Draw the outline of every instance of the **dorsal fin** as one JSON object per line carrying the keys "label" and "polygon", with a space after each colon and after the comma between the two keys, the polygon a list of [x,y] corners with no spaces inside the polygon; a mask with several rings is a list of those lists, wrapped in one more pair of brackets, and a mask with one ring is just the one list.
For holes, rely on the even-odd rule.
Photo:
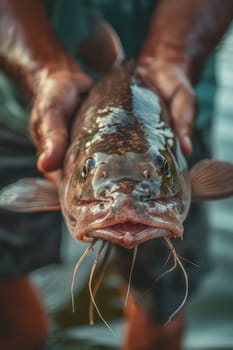
{"label": "dorsal fin", "polygon": [[117,34],[111,26],[102,18],[95,16],[93,16],[91,20],[90,32],[86,40],[82,42],[78,50],[78,54],[84,61],[88,66],[96,72],[101,74],[105,74],[112,70],[113,67],[121,63],[125,57],[121,42]]}

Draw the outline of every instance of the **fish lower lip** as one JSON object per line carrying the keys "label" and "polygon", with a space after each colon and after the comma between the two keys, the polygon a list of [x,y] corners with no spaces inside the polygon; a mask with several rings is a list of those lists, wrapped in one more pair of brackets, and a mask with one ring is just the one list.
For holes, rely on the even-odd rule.
{"label": "fish lower lip", "polygon": [[123,229],[123,224],[117,224],[109,227],[96,229],[96,230],[86,233],[85,237],[88,239],[93,238],[97,238],[109,241],[114,244],[120,245],[126,248],[130,249],[136,246],[149,240],[161,237],[167,237],[172,235],[171,231],[167,229],[161,228],[157,228],[144,225],[140,224],[134,226],[127,223],[125,226],[125,232]]}

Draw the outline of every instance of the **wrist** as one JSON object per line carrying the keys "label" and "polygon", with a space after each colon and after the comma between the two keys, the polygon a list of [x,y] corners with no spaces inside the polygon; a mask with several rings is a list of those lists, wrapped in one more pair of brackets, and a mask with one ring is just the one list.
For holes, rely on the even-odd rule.
{"label": "wrist", "polygon": [[68,53],[59,41],[54,33],[45,9],[41,0],[35,0],[31,1],[25,0],[0,0],[0,65],[15,82],[22,87],[29,96],[36,95],[41,77],[48,76],[56,71],[65,70],[70,72],[80,70],[72,56]]}
{"label": "wrist", "polygon": [[197,82],[207,59],[224,33],[232,19],[233,9],[233,4],[232,0],[196,0],[192,2],[185,0],[178,0],[174,1],[168,0],[162,0],[155,9],[151,22],[147,38],[141,54],[139,58],[139,62],[145,61],[149,57],[155,61],[164,61],[178,66],[185,71],[190,81],[193,83]]}
{"label": "wrist", "polygon": [[161,65],[168,64],[179,67],[181,69],[188,75],[190,74],[192,66],[192,60],[182,49],[177,47],[172,44],[160,42],[155,45],[151,51],[150,47],[145,46],[140,55],[137,62],[139,66],[148,66],[152,65],[159,68]]}

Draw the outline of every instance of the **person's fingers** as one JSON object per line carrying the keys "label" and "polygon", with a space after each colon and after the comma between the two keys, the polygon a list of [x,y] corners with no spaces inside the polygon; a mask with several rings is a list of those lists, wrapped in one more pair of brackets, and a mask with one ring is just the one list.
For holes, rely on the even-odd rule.
{"label": "person's fingers", "polygon": [[50,77],[41,90],[41,94],[36,99],[31,115],[31,130],[32,136],[37,148],[39,155],[37,166],[42,173],[53,171],[61,167],[64,156],[69,143],[69,139],[67,127],[68,121],[78,106],[80,101],[80,93],[86,92],[92,87],[93,83],[92,79],[82,72],[72,75],[72,77],[64,75],[64,73],[60,72]]}
{"label": "person's fingers", "polygon": [[75,75],[77,76],[75,78],[77,81],[78,88],[80,93],[84,93],[89,91],[93,86],[94,84],[94,80],[86,74],[82,72],[79,73]]}
{"label": "person's fingers", "polygon": [[37,164],[39,171],[44,172],[52,171],[57,169],[61,167],[62,161],[64,157],[65,152],[68,146],[68,132],[65,118],[64,117],[64,112],[59,110],[54,110],[47,114],[45,118],[40,118],[41,122],[40,129],[40,142],[39,151],[40,153]]}
{"label": "person's fingers", "polygon": [[55,170],[60,167],[66,150],[68,145],[68,137],[67,124],[70,117],[79,101],[78,96],[78,92],[76,88],[72,87],[68,94],[61,88],[57,87],[52,93],[46,93],[39,98],[35,103],[31,116],[31,132],[39,154],[39,157],[37,165],[39,170],[43,172]]}
{"label": "person's fingers", "polygon": [[176,90],[170,101],[170,110],[174,124],[174,129],[177,136],[180,142],[183,153],[187,156],[191,154],[192,150],[192,143],[191,141],[192,131],[195,120],[197,109],[197,100],[195,95],[192,89],[184,85],[180,85]]}
{"label": "person's fingers", "polygon": [[171,116],[174,130],[180,142],[182,150],[185,155],[189,155],[192,151],[192,147],[191,136],[197,110],[197,99],[190,83],[182,67],[179,66],[170,62],[159,61],[153,64],[153,61],[148,61],[137,68],[138,73],[147,85],[159,93],[166,103]]}
{"label": "person's fingers", "polygon": [[47,172],[43,172],[43,176],[47,179],[52,182],[57,186],[59,185],[61,177],[61,169],[57,169],[59,170]]}

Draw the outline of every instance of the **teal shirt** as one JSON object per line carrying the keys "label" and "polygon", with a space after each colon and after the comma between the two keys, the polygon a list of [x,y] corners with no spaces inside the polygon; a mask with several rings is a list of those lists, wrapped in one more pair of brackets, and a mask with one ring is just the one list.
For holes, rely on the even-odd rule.
{"label": "teal shirt", "polygon": [[116,1],[112,0],[64,0],[56,1],[48,1],[49,10],[54,28],[58,36],[68,50],[75,56],[77,52],[77,48],[82,39],[87,35],[89,23],[90,15],[102,16],[111,24],[118,34],[122,42],[125,51],[128,58],[136,57],[141,47],[147,32],[150,21],[150,17],[154,6],[155,0],[120,0]]}
{"label": "teal shirt", "polygon": [[[90,21],[90,15],[101,15],[114,27],[120,38],[128,58],[137,57],[145,39],[155,1],[153,0],[120,0],[116,1],[110,0],[49,0],[45,1],[50,18],[54,29],[59,39],[70,53],[79,61],[79,57],[77,57],[77,50],[80,43],[87,35]],[[28,134],[28,109],[27,105],[15,88],[4,75],[0,73],[0,124],[6,125],[13,131],[23,135]],[[208,125],[213,113],[214,100],[216,83],[215,80],[214,69],[215,59],[212,57],[206,67],[201,80],[196,87],[199,103],[199,112],[196,124],[197,128],[204,128]]]}
{"label": "teal shirt", "polygon": [[[77,49],[82,39],[87,35],[89,19],[90,14],[99,15],[103,16],[114,28],[118,34],[120,38],[128,58],[136,57],[140,51],[147,33],[151,15],[155,4],[155,0],[120,0],[116,1],[112,0],[64,0],[56,1],[54,0],[49,3],[54,28],[58,36],[68,50],[78,59],[77,54]],[[203,128],[208,126],[211,117],[213,113],[215,90],[216,90],[215,69],[215,58],[211,57],[202,75],[202,78],[196,87],[196,91],[199,103],[199,111],[196,124],[197,128]]]}

